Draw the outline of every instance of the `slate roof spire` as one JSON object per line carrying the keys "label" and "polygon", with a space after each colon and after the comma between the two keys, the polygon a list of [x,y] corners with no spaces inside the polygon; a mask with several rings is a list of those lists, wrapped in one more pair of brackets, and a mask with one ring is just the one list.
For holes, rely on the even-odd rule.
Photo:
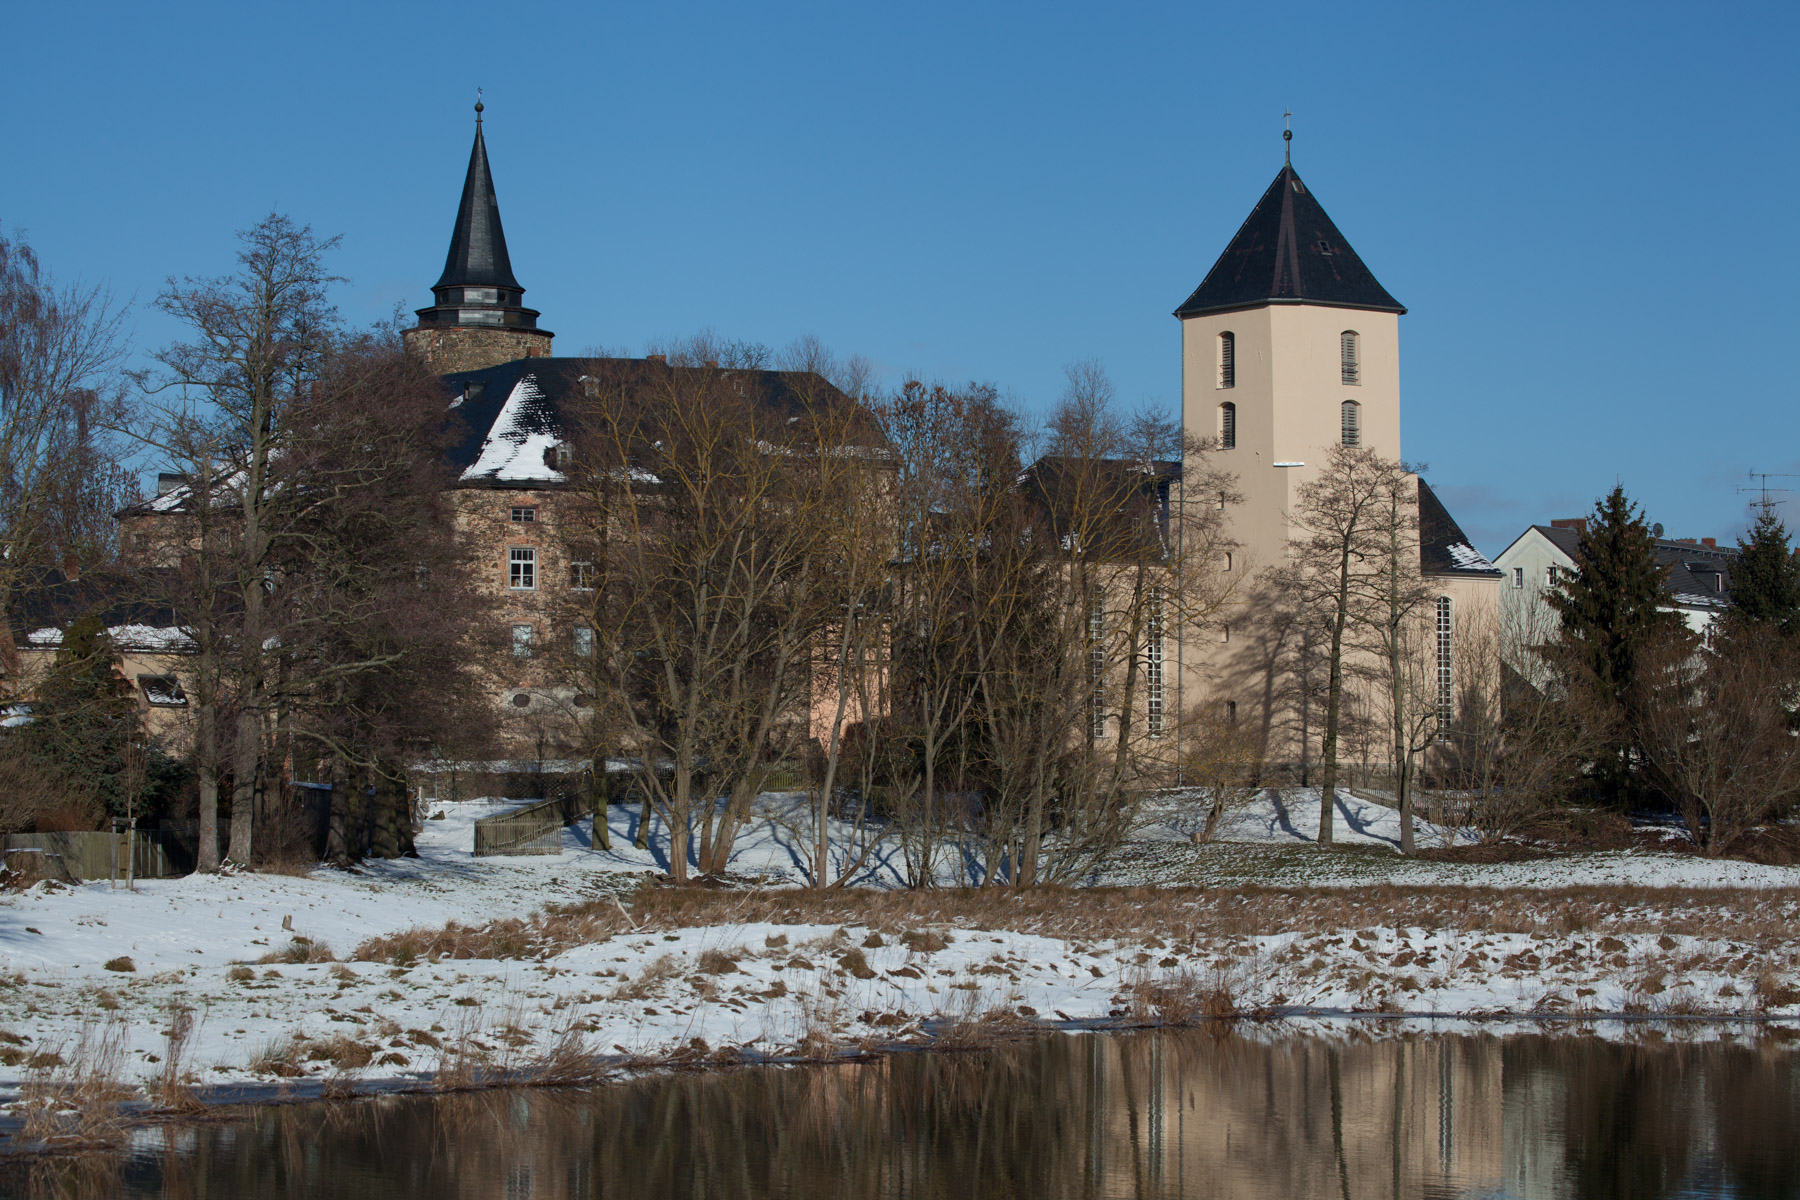
{"label": "slate roof spire", "polygon": [[430,308],[418,310],[421,325],[496,326],[535,330],[538,312],[522,306],[523,287],[517,281],[511,266],[486,147],[482,119],[485,106],[477,92],[475,136],[443,273],[432,289],[437,302]]}
{"label": "slate roof spire", "polygon": [[[1304,304],[1403,313],[1407,310],[1385,290],[1354,251],[1292,167],[1290,157],[1200,285],[1174,313],[1178,317],[1272,304]],[[1284,131],[1284,140],[1291,146],[1291,131]]]}

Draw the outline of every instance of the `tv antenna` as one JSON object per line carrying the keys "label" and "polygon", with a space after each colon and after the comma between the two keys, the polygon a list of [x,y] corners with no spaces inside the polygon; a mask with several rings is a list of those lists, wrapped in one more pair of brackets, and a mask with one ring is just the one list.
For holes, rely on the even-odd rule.
{"label": "tv antenna", "polygon": [[1768,494],[1772,491],[1784,494],[1791,493],[1792,489],[1779,487],[1771,489],[1767,481],[1771,478],[1800,478],[1800,473],[1774,473],[1749,471],[1749,478],[1753,481],[1761,481],[1755,486],[1736,489],[1739,493],[1760,493],[1759,506],[1766,512],[1775,504],[1785,503],[1785,501],[1771,501]]}

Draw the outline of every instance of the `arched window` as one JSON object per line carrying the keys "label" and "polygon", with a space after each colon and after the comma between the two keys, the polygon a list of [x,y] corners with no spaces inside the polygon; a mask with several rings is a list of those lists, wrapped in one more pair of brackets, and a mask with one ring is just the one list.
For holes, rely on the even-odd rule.
{"label": "arched window", "polygon": [[1358,402],[1346,400],[1341,404],[1341,436],[1342,444],[1348,447],[1360,447],[1360,406]]}
{"label": "arched window", "polygon": [[1218,387],[1222,389],[1235,387],[1235,335],[1231,332],[1223,332],[1218,335],[1217,361],[1218,365]]}
{"label": "arched window", "polygon": [[1437,682],[1436,697],[1437,723],[1441,733],[1448,730],[1454,718],[1453,635],[1453,611],[1451,597],[1441,596],[1436,600]]}
{"label": "arched window", "polygon": [[1220,405],[1219,432],[1221,448],[1235,448],[1236,440],[1236,407],[1234,402],[1225,402]]}
{"label": "arched window", "polygon": [[1340,338],[1341,362],[1341,382],[1346,385],[1360,385],[1359,337],[1356,331],[1342,331]]}

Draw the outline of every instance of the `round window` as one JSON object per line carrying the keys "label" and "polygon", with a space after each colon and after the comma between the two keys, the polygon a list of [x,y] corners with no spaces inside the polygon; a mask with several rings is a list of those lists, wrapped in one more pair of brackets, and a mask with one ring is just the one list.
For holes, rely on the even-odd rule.
{"label": "round window", "polygon": [[530,707],[531,701],[531,696],[527,693],[522,692],[514,695],[511,702],[515,707],[522,708]]}

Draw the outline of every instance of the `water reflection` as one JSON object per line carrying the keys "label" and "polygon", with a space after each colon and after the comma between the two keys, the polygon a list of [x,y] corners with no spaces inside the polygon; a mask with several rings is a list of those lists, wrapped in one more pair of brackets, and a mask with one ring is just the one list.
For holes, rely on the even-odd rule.
{"label": "water reflection", "polygon": [[150,1130],[125,1158],[54,1164],[0,1179],[0,1195],[432,1197],[888,1197],[901,1198],[1220,1197],[1625,1197],[1800,1196],[1800,1155],[1794,1147],[1797,1074],[1783,1045],[1616,1043],[1581,1037],[1214,1035],[1204,1032],[1053,1038],[980,1053],[899,1055],[864,1065],[665,1078],[583,1092],[528,1092],[378,1099],[257,1111],[234,1123]]}

